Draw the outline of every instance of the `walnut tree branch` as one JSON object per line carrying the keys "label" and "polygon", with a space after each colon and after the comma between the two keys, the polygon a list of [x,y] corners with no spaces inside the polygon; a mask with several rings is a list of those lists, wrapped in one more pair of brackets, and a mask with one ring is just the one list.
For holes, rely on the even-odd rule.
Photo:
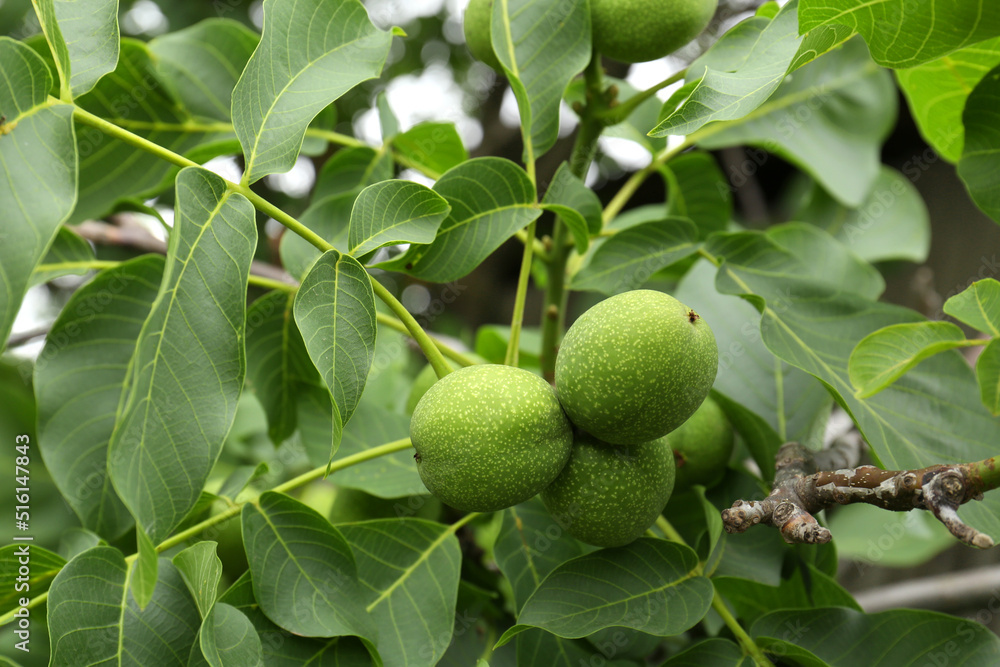
{"label": "walnut tree branch", "polygon": [[739,500],[721,513],[725,528],[730,533],[743,532],[757,523],[770,524],[779,529],[786,542],[816,544],[828,542],[831,538],[829,530],[819,525],[814,517],[815,513],[833,506],[862,502],[891,511],[930,510],[961,542],[981,548],[993,547],[994,542],[990,537],[963,523],[957,515],[957,507],[971,500],[981,500],[983,492],[1000,486],[1000,475],[997,470],[1000,456],[968,464],[936,465],[914,470],[883,470],[873,466],[820,471],[823,463],[838,455],[833,451],[814,454],[798,443],[791,442],[783,445],[776,456],[776,474],[771,494],[762,501]]}

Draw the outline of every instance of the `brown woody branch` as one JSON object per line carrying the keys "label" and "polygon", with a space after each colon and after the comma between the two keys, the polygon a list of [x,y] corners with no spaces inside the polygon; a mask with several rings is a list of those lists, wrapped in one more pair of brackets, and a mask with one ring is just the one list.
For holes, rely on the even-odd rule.
{"label": "brown woody branch", "polygon": [[776,474],[771,494],[762,501],[739,500],[721,514],[728,533],[743,532],[757,523],[770,524],[779,529],[786,542],[816,544],[828,542],[831,538],[829,530],[819,525],[813,514],[830,507],[861,502],[892,511],[929,510],[961,541],[982,549],[995,545],[990,537],[963,523],[957,515],[957,507],[971,500],[982,500],[983,492],[998,486],[996,468],[1000,457],[967,464],[937,465],[915,470],[883,470],[873,466],[824,470],[825,465],[844,458],[835,449],[814,454],[798,443],[790,442],[780,448],[776,457]]}

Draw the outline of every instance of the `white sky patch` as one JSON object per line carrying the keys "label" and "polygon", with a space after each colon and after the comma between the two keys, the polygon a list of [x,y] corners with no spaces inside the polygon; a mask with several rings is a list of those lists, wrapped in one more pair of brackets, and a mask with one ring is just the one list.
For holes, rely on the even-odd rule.
{"label": "white sky patch", "polygon": [[631,170],[639,170],[649,165],[652,161],[652,157],[647,149],[635,142],[627,139],[612,137],[600,137],[599,144],[601,151],[613,159],[624,169]]}
{"label": "white sky patch", "polygon": [[430,187],[434,185],[435,181],[422,173],[414,169],[405,169],[399,173],[399,180],[408,180]]}
{"label": "white sky patch", "polygon": [[406,286],[401,295],[401,301],[408,311],[416,314],[423,313],[429,307],[431,299],[431,295],[428,289],[422,285],[416,284]]}
{"label": "white sky patch", "polygon": [[[684,68],[684,63],[674,58],[668,56],[659,60],[636,64],[631,67],[625,80],[639,90],[645,90],[657,84]],[[676,90],[682,86],[684,82],[678,82],[657,92],[657,97],[664,102]]]}
{"label": "white sky patch", "polygon": [[268,175],[265,179],[269,187],[279,190],[292,197],[297,198],[305,197],[311,191],[316,180],[316,173],[315,168],[310,158],[300,155],[292,169],[286,173]]}
{"label": "white sky patch", "polygon": [[249,18],[258,31],[262,30],[264,22],[263,1],[261,0],[257,0],[252,3],[249,9]]}
{"label": "white sky patch", "polygon": [[121,26],[124,32],[132,34],[158,35],[164,33],[169,27],[169,22],[157,4],[149,0],[137,0],[121,19]]}
{"label": "white sky patch", "polygon": [[212,159],[203,165],[204,168],[226,179],[237,183],[242,179],[243,171],[234,157],[230,156],[221,156]]}
{"label": "white sky patch", "polygon": [[378,28],[387,29],[393,26],[402,26],[416,18],[435,15],[441,11],[445,4],[445,0],[365,0],[364,4],[368,11],[371,20]]}

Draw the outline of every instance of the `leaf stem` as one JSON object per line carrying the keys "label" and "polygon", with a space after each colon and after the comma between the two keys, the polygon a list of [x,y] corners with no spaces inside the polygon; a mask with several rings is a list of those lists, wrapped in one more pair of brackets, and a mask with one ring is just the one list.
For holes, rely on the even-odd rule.
{"label": "leaf stem", "polygon": [[34,272],[39,273],[43,272],[62,271],[87,270],[87,269],[100,270],[117,267],[121,262],[115,261],[93,260],[87,261],[64,262],[49,264],[41,264],[36,266]]}
{"label": "leaf stem", "polygon": [[[273,492],[284,493],[307,484],[334,472],[377,458],[404,450],[412,446],[410,439],[406,438],[387,443],[341,459],[307,472],[271,489]],[[156,552],[161,553],[180,544],[200,534],[207,529],[231,519],[239,515],[247,501],[233,503],[223,511],[167,539],[156,547]],[[25,607],[32,609],[47,601],[48,590],[31,599]],[[0,626],[12,622],[16,608],[0,616]],[[459,521],[456,530],[476,516],[472,514]],[[133,554],[125,558],[127,564],[136,559],[137,555]]]}
{"label": "leaf stem", "polygon": [[439,379],[450,373],[452,369],[435,343],[408,311],[378,280],[372,278],[371,282],[376,295],[391,309],[405,327],[410,335],[420,347],[428,361],[434,369]]}
{"label": "leaf stem", "polygon": [[671,75],[648,89],[641,91],[619,105],[596,114],[607,127],[623,122],[642,104],[664,88],[684,79],[687,73],[686,68]]}
{"label": "leaf stem", "polygon": [[[566,293],[565,285],[567,260],[574,247],[568,242],[566,225],[557,217],[554,224],[552,239],[552,248],[549,256],[546,291],[544,297],[542,317],[542,347],[540,353],[540,362],[544,378],[550,382],[554,381],[555,361],[565,319]],[[569,164],[571,173],[581,179],[585,177],[593,159],[604,125],[596,117],[592,106],[589,102],[580,114],[581,120]],[[595,101],[603,98],[603,72],[600,55],[595,51],[584,73],[588,99]]]}
{"label": "leaf stem", "polygon": [[528,242],[525,243],[517,289],[509,339],[505,360],[505,364],[517,367],[519,363],[520,340],[524,317],[527,292],[529,286],[533,259],[533,253],[537,221],[533,220],[528,227]]}
{"label": "leaf stem", "polygon": [[[431,336],[430,337],[434,344],[441,352],[446,357],[465,367],[481,363],[452,348],[435,337]],[[382,313],[376,313],[377,321],[382,324],[396,331],[410,336],[411,332],[400,320]]]}
{"label": "leaf stem", "polygon": [[[724,601],[713,585],[713,595],[712,606],[720,616],[727,627],[731,630],[746,654],[750,656],[759,667],[774,667],[773,663],[769,660],[762,650],[747,633],[740,623],[732,614],[726,606]],[[680,534],[664,516],[660,515],[656,521],[656,526],[663,532],[667,539],[685,546],[689,546]],[[696,570],[700,576],[703,572],[704,563],[699,563]]]}
{"label": "leaf stem", "polygon": [[133,133],[79,107],[74,105],[74,117],[77,121],[90,126],[133,146],[151,153],[164,160],[181,167],[199,167],[199,164],[187,158]]}

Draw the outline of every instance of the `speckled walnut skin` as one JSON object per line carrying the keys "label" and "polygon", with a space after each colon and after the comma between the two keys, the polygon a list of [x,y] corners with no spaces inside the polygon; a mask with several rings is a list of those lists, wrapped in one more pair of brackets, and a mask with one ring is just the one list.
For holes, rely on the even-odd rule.
{"label": "speckled walnut skin", "polygon": [[550,385],[530,372],[509,366],[484,364],[460,369],[447,375],[432,386],[416,406],[411,421],[410,431],[417,467],[424,484],[432,494],[450,506],[467,511],[496,511],[524,502],[537,494],[554,480],[568,460],[572,444],[572,429]]}
{"label": "speckled walnut skin", "polygon": [[603,441],[621,445],[639,444],[662,437],[685,422],[704,401],[715,380],[718,363],[718,352],[714,335],[706,322],[692,310],[668,294],[650,290],[635,290],[612,297],[592,307],[571,326],[562,342],[556,362],[555,381],[560,401],[573,424]]}

